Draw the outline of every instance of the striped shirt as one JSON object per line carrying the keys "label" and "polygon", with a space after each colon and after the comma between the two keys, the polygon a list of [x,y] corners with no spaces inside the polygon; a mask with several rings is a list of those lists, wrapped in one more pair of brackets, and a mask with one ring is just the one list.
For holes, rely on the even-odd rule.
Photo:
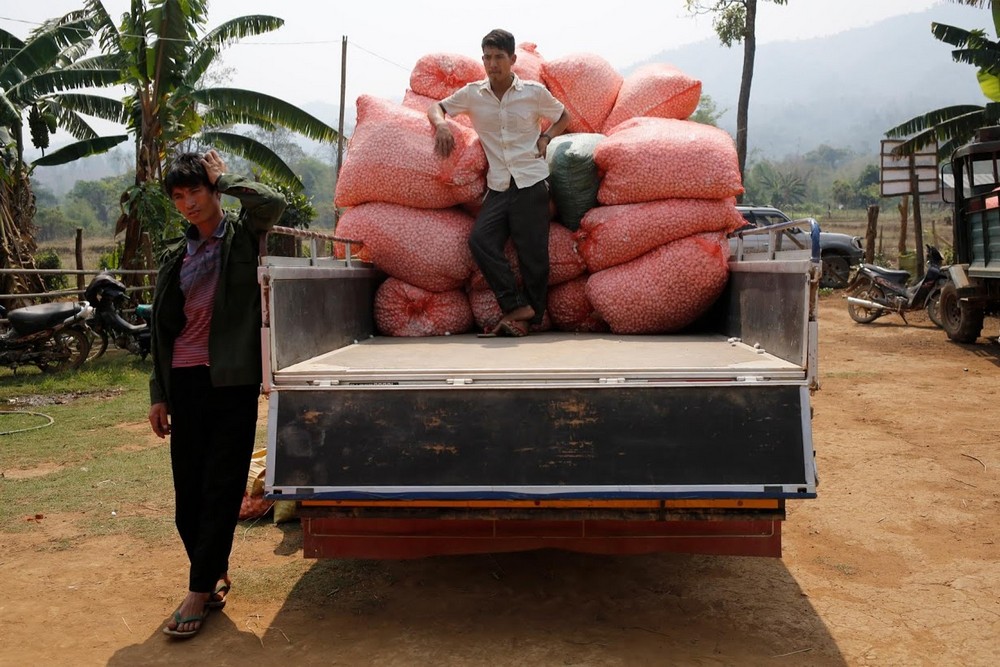
{"label": "striped shirt", "polygon": [[172,367],[209,366],[209,335],[213,309],[221,268],[221,249],[226,227],[224,218],[212,236],[203,240],[188,240],[187,253],[183,259],[180,275],[180,285],[184,298],[185,325],[174,343]]}

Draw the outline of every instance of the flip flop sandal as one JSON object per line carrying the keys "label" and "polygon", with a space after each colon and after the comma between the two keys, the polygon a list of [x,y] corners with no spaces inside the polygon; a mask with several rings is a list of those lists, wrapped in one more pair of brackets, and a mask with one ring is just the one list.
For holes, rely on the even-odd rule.
{"label": "flip flop sandal", "polygon": [[528,335],[528,330],[518,322],[512,321],[501,321],[497,335],[509,337],[523,337]]}
{"label": "flip flop sandal", "polygon": [[527,329],[517,322],[505,320],[500,322],[495,330],[488,332],[476,334],[479,338],[509,337],[523,337],[528,335]]}
{"label": "flip flop sandal", "polygon": [[[217,587],[213,593],[205,603],[206,608],[211,609],[221,609],[225,607],[228,593],[231,589],[231,583],[226,583],[224,579],[219,581],[223,582]],[[215,596],[219,596],[219,599],[215,599]]]}
{"label": "flip flop sandal", "polygon": [[[171,637],[183,639],[190,638],[199,633],[204,625],[205,620],[210,613],[211,609],[206,606],[201,615],[195,615],[184,618],[180,616],[179,610],[174,612],[173,617],[175,628],[163,627],[163,633]],[[196,622],[199,624],[193,630],[183,631],[175,629],[181,625]]]}

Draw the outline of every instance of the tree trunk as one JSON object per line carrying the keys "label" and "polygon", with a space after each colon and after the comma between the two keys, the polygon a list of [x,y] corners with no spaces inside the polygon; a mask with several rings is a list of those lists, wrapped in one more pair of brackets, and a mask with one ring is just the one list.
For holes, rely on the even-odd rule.
{"label": "tree trunk", "polygon": [[748,112],[754,67],[756,43],[755,34],[755,27],[757,0],[746,0],[746,21],[744,37],[744,53],[743,66],[737,113],[736,145],[739,168],[742,177],[745,173],[747,156],[747,146]]}
{"label": "tree trunk", "polygon": [[[30,184],[28,173],[19,162],[14,162],[12,178],[0,179],[0,268],[37,269],[34,256],[37,251],[34,235],[35,200]],[[41,276],[36,274],[0,274],[0,293],[8,295],[45,292],[45,286]],[[17,299],[3,299],[3,305],[9,309],[28,305],[28,301]]]}

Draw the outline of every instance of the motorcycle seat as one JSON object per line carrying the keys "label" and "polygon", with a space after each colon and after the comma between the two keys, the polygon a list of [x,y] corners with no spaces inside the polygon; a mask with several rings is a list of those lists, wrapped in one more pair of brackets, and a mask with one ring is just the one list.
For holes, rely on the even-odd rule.
{"label": "motorcycle seat", "polygon": [[20,335],[26,335],[52,327],[81,312],[82,307],[79,303],[71,302],[54,302],[56,303],[40,304],[19,308],[8,313],[8,320],[15,331]]}
{"label": "motorcycle seat", "polygon": [[865,264],[866,268],[877,274],[881,275],[894,282],[904,282],[909,279],[910,275],[908,271],[904,270],[890,269],[870,264]]}

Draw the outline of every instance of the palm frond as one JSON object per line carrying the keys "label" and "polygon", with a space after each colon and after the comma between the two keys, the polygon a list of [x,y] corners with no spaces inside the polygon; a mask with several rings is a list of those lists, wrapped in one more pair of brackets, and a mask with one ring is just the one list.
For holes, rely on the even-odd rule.
{"label": "palm frond", "polygon": [[225,22],[207,33],[199,40],[195,47],[196,53],[209,48],[218,50],[237,41],[246,37],[256,36],[277,30],[284,25],[284,20],[277,17],[265,15],[248,15],[235,18]]}
{"label": "palm frond", "polygon": [[224,132],[206,132],[201,135],[202,141],[245,159],[261,167],[265,172],[279,183],[297,192],[304,190],[304,186],[300,180],[282,159],[265,145],[251,138],[236,134]]}
{"label": "palm frond", "polygon": [[92,94],[80,93],[62,93],[52,98],[65,109],[114,122],[123,124],[127,121],[125,105],[119,100]]}
{"label": "palm frond", "polygon": [[274,131],[278,126],[266,122],[258,117],[249,115],[240,109],[228,108],[213,108],[206,111],[202,114],[202,119],[205,127],[214,128],[220,128],[237,125],[254,125],[268,131]]}
{"label": "palm frond", "polygon": [[46,70],[55,63],[65,48],[91,37],[90,26],[85,19],[57,24],[44,31],[33,33],[33,36],[17,54],[6,63],[0,73],[0,85],[6,84],[15,71],[26,77]]}
{"label": "palm frond", "polygon": [[128,139],[128,135],[116,135],[108,137],[100,137],[67,145],[55,151],[32,162],[32,167],[43,166],[55,166],[68,163],[83,157],[104,153]]}
{"label": "palm frond", "polygon": [[21,39],[9,32],[1,28],[0,29],[0,49],[11,49],[15,51],[22,49],[24,47],[24,43]]}
{"label": "palm frond", "polygon": [[962,48],[967,45],[974,32],[960,28],[943,24],[932,22],[931,27],[932,34],[939,40],[958,48]]}
{"label": "palm frond", "polygon": [[17,106],[13,104],[2,89],[0,89],[0,127],[8,127],[22,122],[19,110]]}
{"label": "palm frond", "polygon": [[974,139],[977,131],[988,123],[984,107],[976,111],[953,117],[926,129],[914,135],[892,151],[894,155],[910,155],[936,142],[938,143],[937,156],[939,160],[944,160],[949,158],[956,145],[962,145]]}
{"label": "palm frond", "polygon": [[921,116],[915,117],[901,124],[886,131],[885,136],[889,138],[902,138],[928,129],[957,117],[979,111],[983,111],[984,107],[975,105],[957,105],[946,107],[931,111]]}
{"label": "palm frond", "polygon": [[56,116],[58,126],[67,132],[76,139],[81,140],[90,140],[98,137],[98,135],[82,116],[70,109],[65,108],[55,100],[50,99],[42,102],[40,106],[45,110]]}
{"label": "palm frond", "polygon": [[84,7],[90,17],[91,25],[98,36],[100,48],[106,53],[113,53],[122,51],[121,37],[116,23],[107,12],[101,0],[85,0]]}
{"label": "palm frond", "polygon": [[72,69],[68,68],[54,70],[36,75],[25,81],[17,86],[24,91],[22,96],[35,97],[46,95],[57,91],[111,86],[119,82],[121,74],[119,70],[113,69],[92,70],[88,69]]}
{"label": "palm frond", "polygon": [[315,140],[323,142],[334,142],[337,138],[336,130],[308,113],[285,101],[275,97],[241,89],[223,88],[211,88],[193,91],[192,96],[195,100],[211,108],[240,108],[249,116],[257,118],[273,125],[281,126]]}

